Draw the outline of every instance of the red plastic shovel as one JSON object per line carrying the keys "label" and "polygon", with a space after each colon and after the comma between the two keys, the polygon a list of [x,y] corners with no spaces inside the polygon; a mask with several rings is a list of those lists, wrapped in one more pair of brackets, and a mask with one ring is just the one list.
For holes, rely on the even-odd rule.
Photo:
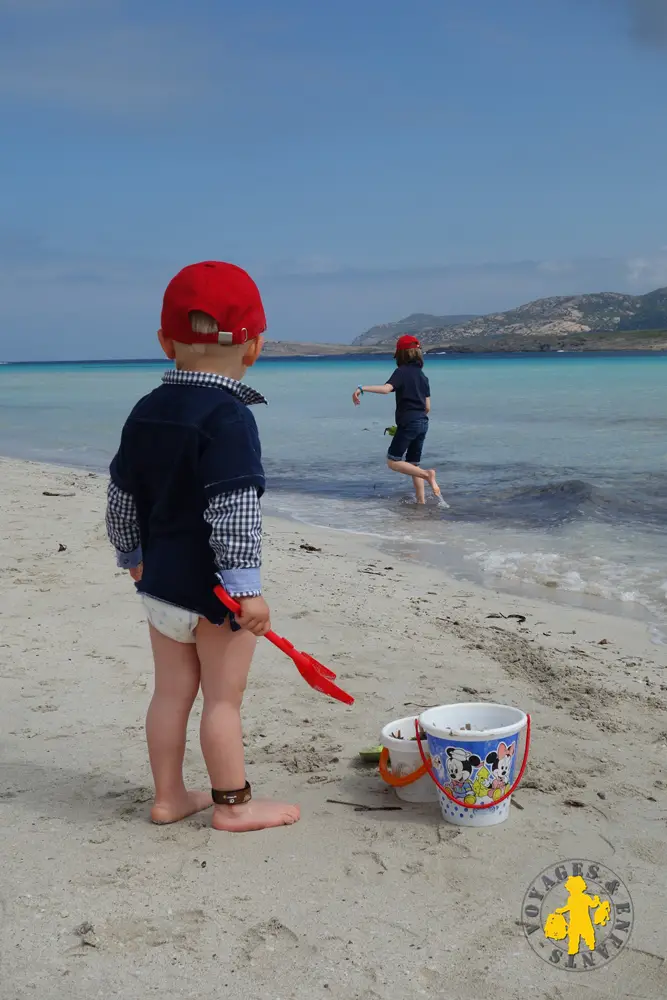
{"label": "red plastic shovel", "polygon": [[[268,640],[293,660],[302,677],[312,688],[345,704],[350,705],[354,704],[354,698],[332,682],[337,676],[308,653],[297,651],[292,643],[270,630],[265,636]],[[220,585],[213,589],[217,597],[227,609],[237,615],[240,611],[240,605]]]}

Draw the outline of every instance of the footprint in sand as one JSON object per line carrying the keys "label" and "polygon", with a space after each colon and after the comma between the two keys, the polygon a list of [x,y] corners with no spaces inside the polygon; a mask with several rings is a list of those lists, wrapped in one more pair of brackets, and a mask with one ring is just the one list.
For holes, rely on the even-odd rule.
{"label": "footprint in sand", "polygon": [[344,867],[346,876],[355,880],[378,881],[385,876],[389,869],[387,864],[381,855],[376,851],[354,851],[352,854],[352,861]]}
{"label": "footprint in sand", "polygon": [[317,950],[276,918],[271,918],[270,920],[253,926],[243,937],[243,943],[241,947],[244,958],[248,961],[260,960],[268,954],[275,956],[296,951],[306,954],[314,954]]}
{"label": "footprint in sand", "polygon": [[196,950],[198,940],[203,932],[203,925],[209,921],[202,909],[176,910],[165,915],[151,918],[131,918],[114,922],[102,927],[98,933],[101,945],[110,950],[121,948],[124,952],[147,952],[151,949],[167,945],[172,948],[188,951]]}

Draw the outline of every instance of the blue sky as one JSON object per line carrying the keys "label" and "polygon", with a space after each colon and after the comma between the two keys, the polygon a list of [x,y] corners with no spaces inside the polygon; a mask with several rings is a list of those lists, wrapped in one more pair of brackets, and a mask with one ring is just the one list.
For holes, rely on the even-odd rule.
{"label": "blue sky", "polygon": [[545,295],[604,290],[643,292],[667,283],[667,2],[663,0],[327,0],[142,0],[0,0],[0,360],[152,356],[162,291],[172,274],[186,263],[212,257],[248,267],[263,292],[272,338],[346,342],[369,326],[414,312],[489,312]]}

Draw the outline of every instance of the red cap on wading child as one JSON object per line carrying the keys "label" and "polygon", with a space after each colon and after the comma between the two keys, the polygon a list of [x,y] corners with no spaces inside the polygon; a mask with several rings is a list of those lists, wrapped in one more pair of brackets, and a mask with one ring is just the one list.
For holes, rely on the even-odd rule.
{"label": "red cap on wading child", "polygon": [[[167,338],[181,344],[243,344],[260,336],[268,327],[259,291],[253,279],[241,268],[225,262],[207,261],[185,267],[170,282],[164,294],[161,322],[162,331]],[[219,331],[210,333],[193,332],[191,318],[192,312],[202,312],[214,318]]]}
{"label": "red cap on wading child", "polygon": [[401,350],[418,349],[421,347],[419,340],[414,335],[402,335],[397,341],[396,348],[397,352]]}

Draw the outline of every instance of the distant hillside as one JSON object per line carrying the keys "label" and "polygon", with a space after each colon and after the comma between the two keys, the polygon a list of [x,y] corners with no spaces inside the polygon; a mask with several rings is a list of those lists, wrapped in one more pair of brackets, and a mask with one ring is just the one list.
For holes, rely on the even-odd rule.
{"label": "distant hillside", "polygon": [[[548,298],[535,301],[506,312],[476,317],[460,322],[435,325],[430,322],[412,328],[426,348],[440,347],[474,341],[476,345],[499,338],[518,340],[525,338],[539,338],[547,341],[585,334],[661,330],[667,328],[667,288],[662,288],[642,296],[635,296],[618,293],[602,293]],[[395,338],[395,331],[401,326],[401,321],[373,329],[386,331],[384,340],[373,340],[374,344],[383,343],[389,346]],[[373,331],[369,331],[353,343],[358,344]],[[493,349],[492,343],[488,343],[487,349]]]}
{"label": "distant hillside", "polygon": [[444,329],[464,323],[477,317],[471,314],[438,316],[427,314],[415,313],[396,322],[378,325],[373,327],[353,340],[353,346],[371,346],[379,344],[386,344],[396,340],[400,335],[409,333],[416,334],[428,328]]}
{"label": "distant hillside", "polygon": [[426,354],[449,354],[512,353],[577,352],[581,353],[638,351],[645,352],[667,352],[667,329],[658,330],[604,331],[595,331],[589,333],[542,337],[528,336],[504,336],[478,339],[473,338],[428,348]]}

